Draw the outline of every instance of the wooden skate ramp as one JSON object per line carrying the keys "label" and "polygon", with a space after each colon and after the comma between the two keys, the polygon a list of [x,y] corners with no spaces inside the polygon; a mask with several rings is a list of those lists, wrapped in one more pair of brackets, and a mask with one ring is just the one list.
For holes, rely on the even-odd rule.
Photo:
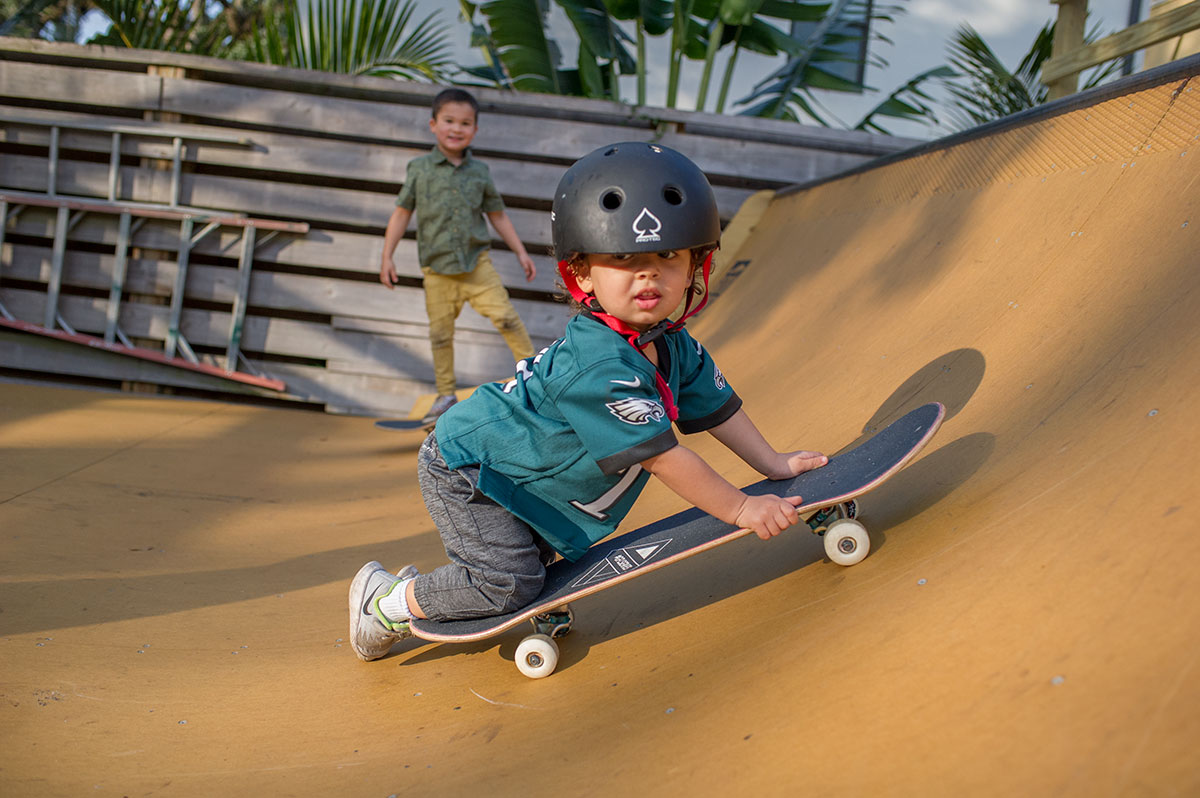
{"label": "wooden skate ramp", "polygon": [[[819,539],[799,530],[764,544],[752,537],[582,601],[557,674],[537,682],[520,677],[509,660],[520,633],[472,646],[402,645],[382,662],[359,663],[346,642],[345,588],[363,561],[434,568],[444,558],[415,483],[416,434],[379,432],[370,421],[280,410],[0,384],[0,654],[0,794],[11,795],[1189,795],[1200,793],[1200,612],[1197,421],[1200,416],[1200,89],[1178,72],[1050,112],[773,200],[733,259],[741,273],[695,325],[756,420],[776,445],[836,451],[922,402],[943,401],[949,418],[923,457],[864,501],[874,552],[853,569],[825,562]],[[652,485],[627,527],[680,510],[680,501]],[[739,483],[754,475],[706,438],[690,442]]]}

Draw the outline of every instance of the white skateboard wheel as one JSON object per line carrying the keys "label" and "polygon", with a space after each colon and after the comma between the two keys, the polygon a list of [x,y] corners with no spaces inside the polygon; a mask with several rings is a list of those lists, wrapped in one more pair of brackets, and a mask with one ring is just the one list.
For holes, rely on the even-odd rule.
{"label": "white skateboard wheel", "polygon": [[530,678],[542,678],[551,674],[555,669],[558,661],[559,651],[556,642],[548,636],[543,634],[536,634],[527,637],[517,646],[515,661],[521,673]]}
{"label": "white skateboard wheel", "polygon": [[840,565],[847,566],[854,565],[866,557],[870,549],[870,539],[864,526],[856,520],[843,518],[830,524],[824,536],[825,551],[830,560]]}

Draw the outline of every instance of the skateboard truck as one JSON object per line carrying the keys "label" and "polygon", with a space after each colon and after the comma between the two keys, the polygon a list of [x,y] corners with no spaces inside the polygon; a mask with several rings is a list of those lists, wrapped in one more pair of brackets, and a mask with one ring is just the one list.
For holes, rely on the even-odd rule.
{"label": "skateboard truck", "polygon": [[569,633],[574,619],[573,612],[569,604],[565,604],[561,607],[534,616],[530,620],[537,634],[543,634],[552,638],[558,638],[563,637]]}

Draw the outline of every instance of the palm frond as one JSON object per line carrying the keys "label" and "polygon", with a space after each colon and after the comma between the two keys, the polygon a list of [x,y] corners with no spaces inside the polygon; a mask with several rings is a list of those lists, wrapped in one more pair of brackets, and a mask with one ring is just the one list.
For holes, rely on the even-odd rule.
{"label": "palm frond", "polygon": [[873,108],[861,119],[854,129],[891,135],[891,132],[875,121],[875,117],[881,116],[932,125],[939,124],[935,110],[936,100],[921,88],[926,81],[937,79],[942,80],[956,76],[955,72],[949,66],[939,66],[921,73],[893,91],[888,97]]}
{"label": "palm frond", "polygon": [[1053,36],[1052,25],[1048,23],[1039,33],[1030,49],[1024,56],[1016,73],[1009,71],[983,38],[969,25],[961,25],[952,37],[949,47],[949,64],[961,78],[946,87],[954,100],[950,111],[955,125],[961,129],[1024,110],[1045,101],[1047,89],[1037,79],[1041,65],[1048,57]]}
{"label": "palm frond", "polygon": [[0,22],[0,36],[34,36],[42,29],[41,16],[43,10],[53,4],[57,0],[29,0],[26,4],[20,7],[6,19]]}
{"label": "palm frond", "polygon": [[[950,66],[959,74],[945,84],[950,98],[948,109],[954,128],[964,129],[1012,114],[1047,102],[1048,88],[1041,82],[1041,69],[1051,53],[1055,27],[1053,23],[1047,23],[1040,31],[1014,71],[1009,71],[979,34],[967,24],[955,31],[948,48]],[[1120,58],[1096,67],[1084,82],[1083,88],[1089,88],[1105,80],[1119,69]],[[1085,43],[1091,44],[1104,34],[1098,26],[1093,26],[1085,36]]]}
{"label": "palm frond", "polygon": [[[817,83],[831,83],[829,73],[819,69],[810,69],[814,54],[837,23],[850,4],[852,0],[834,0],[820,21],[805,32],[797,50],[782,67],[757,84],[749,97],[740,100],[737,104],[746,104],[760,97],[773,98],[743,111],[741,115],[764,116],[777,119],[788,118],[785,110],[790,102],[799,105],[804,111],[823,123],[823,117],[811,113],[812,105],[809,101],[799,102],[809,85]],[[788,13],[796,11],[804,4],[797,3]],[[801,29],[793,20],[793,30]]]}
{"label": "palm frond", "polygon": [[415,21],[416,0],[308,0],[303,6],[293,5],[287,11],[279,32],[269,25],[260,32],[252,55],[259,60],[302,68],[347,74],[441,81],[454,69],[447,28],[435,11]]}
{"label": "palm frond", "polygon": [[218,54],[220,41],[213,26],[196,27],[188,17],[192,0],[94,0],[95,5],[112,22],[109,31],[92,39],[94,43],[132,48],[214,55]]}

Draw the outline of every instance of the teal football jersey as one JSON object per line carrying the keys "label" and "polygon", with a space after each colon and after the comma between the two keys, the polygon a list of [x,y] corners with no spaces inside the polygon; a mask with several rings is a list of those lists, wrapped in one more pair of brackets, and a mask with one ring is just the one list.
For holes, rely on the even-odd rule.
{"label": "teal football jersey", "polygon": [[[654,365],[617,333],[585,313],[570,319],[564,336],[533,357],[518,363],[515,379],[482,386],[439,418],[435,433],[443,458],[452,470],[474,464],[480,468],[477,489],[536,529],[562,556],[577,560],[592,544],[611,534],[633,505],[649,477],[639,463],[678,445],[673,428],[657,388]],[[686,434],[707,430],[726,421],[740,409],[741,402],[705,349],[683,329],[666,333],[656,341],[661,371],[678,405],[677,428]]]}

